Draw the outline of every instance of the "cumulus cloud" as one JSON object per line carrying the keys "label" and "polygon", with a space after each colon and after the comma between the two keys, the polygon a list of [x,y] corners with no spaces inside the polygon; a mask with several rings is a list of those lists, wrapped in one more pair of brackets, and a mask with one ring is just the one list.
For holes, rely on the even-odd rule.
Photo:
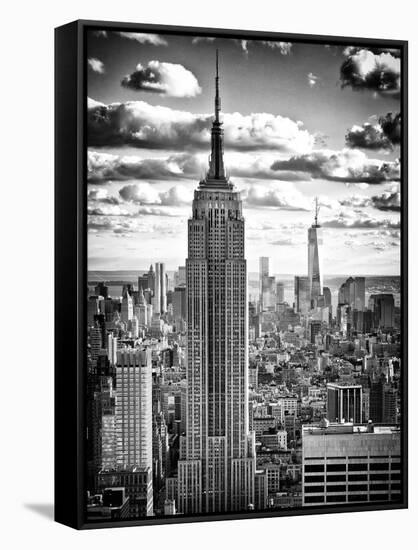
{"label": "cumulus cloud", "polygon": [[100,74],[102,74],[105,72],[105,68],[103,62],[100,60],[96,58],[89,58],[88,60],[88,64],[91,70]]}
{"label": "cumulus cloud", "polygon": [[98,216],[114,216],[129,217],[133,215],[126,210],[122,209],[119,205],[107,205],[103,206],[88,206],[87,210],[89,215]]}
{"label": "cumulus cloud", "polygon": [[142,44],[151,44],[157,46],[164,45],[162,46],[167,46],[168,42],[158,34],[150,33],[125,32],[116,32],[115,30],[114,34],[116,34],[123,38],[124,38],[136,41]]}
{"label": "cumulus cloud", "polygon": [[88,200],[94,202],[99,202],[103,204],[117,205],[120,204],[119,198],[114,196],[109,195],[108,191],[105,189],[91,189],[88,193]]}
{"label": "cumulus cloud", "polygon": [[369,122],[364,123],[362,126],[356,125],[349,129],[345,137],[346,143],[349,147],[376,150],[392,150],[394,146],[400,144],[401,134],[401,115],[389,113],[379,118],[377,122],[373,123]]}
{"label": "cumulus cloud", "polygon": [[340,68],[340,79],[342,87],[350,87],[355,90],[370,90],[381,95],[392,95],[399,98],[400,84],[400,74],[401,68],[399,55],[397,55],[396,50],[370,49],[359,47],[348,47],[343,51],[345,59]]}
{"label": "cumulus cloud", "polygon": [[121,82],[122,86],[137,91],[143,91],[155,93],[171,97],[194,97],[202,92],[197,79],[193,73],[180,64],[176,64],[151,60],[146,67],[139,63],[136,67],[135,71],[123,78]]}
{"label": "cumulus cloud", "polygon": [[399,160],[391,162],[386,162],[375,159],[369,159],[364,152],[354,149],[344,149],[341,151],[332,151],[324,150],[298,156],[294,156],[287,160],[276,161],[272,165],[273,170],[279,171],[279,176],[281,170],[307,173],[311,178],[315,179],[320,178],[331,181],[350,183],[357,183],[378,184],[390,181],[400,181],[400,165]]}
{"label": "cumulus cloud", "polygon": [[145,183],[127,185],[123,187],[119,190],[119,194],[122,199],[127,202],[137,203],[142,205],[147,204],[151,205],[159,204],[159,194],[157,190],[148,183],[144,182]]}
{"label": "cumulus cloud", "polygon": [[339,202],[341,206],[345,206],[353,208],[361,208],[369,206],[371,202],[370,198],[360,195],[352,195],[352,196],[341,199]]}
{"label": "cumulus cloud", "polygon": [[158,191],[148,183],[143,183],[126,185],[119,190],[119,195],[124,201],[142,205],[178,206],[189,204],[191,201],[193,196],[192,189],[188,189],[184,186],[180,185],[175,186],[166,191]]}
{"label": "cumulus cloud", "polygon": [[199,174],[198,161],[193,155],[182,154],[169,156],[165,158],[142,158],[132,155],[122,156],[94,151],[89,151],[87,164],[88,182],[98,184],[113,181],[123,181],[131,179],[163,180],[170,179],[175,179]]}
{"label": "cumulus cloud", "polygon": [[384,211],[388,211],[399,212],[401,207],[400,192],[389,193],[391,192],[385,192],[385,193],[371,197],[372,204],[376,209]]}
{"label": "cumulus cloud", "polygon": [[291,53],[292,45],[293,44],[289,42],[275,41],[261,41],[261,45],[262,44],[272,49],[278,49],[282,55],[287,55]]}
{"label": "cumulus cloud", "polygon": [[359,215],[354,212],[341,212],[336,217],[328,219],[322,222],[321,226],[325,227],[339,229],[377,229],[381,228],[390,229],[400,229],[400,222],[398,219],[378,218],[369,215],[365,213]]}
{"label": "cumulus cloud", "polygon": [[236,41],[241,47],[245,54],[248,54],[250,45],[257,43],[267,47],[271,49],[278,50],[281,55],[288,55],[291,53],[292,43],[288,42],[274,41],[270,41],[244,40],[246,39],[241,40],[237,39]]}
{"label": "cumulus cloud", "polygon": [[[206,153],[176,153],[164,157],[144,158],[134,155],[118,155],[89,150],[87,166],[89,184],[103,184],[113,181],[123,181],[133,179],[155,180],[200,179],[208,170],[208,157]],[[270,168],[276,156],[267,152],[253,154],[228,151],[225,155],[225,164],[228,174],[231,178],[262,179],[277,180],[277,172]],[[308,178],[304,172],[280,171],[280,177],[282,181],[304,181]]]}
{"label": "cumulus cloud", "polygon": [[192,203],[191,202],[193,197],[193,192],[191,188],[189,189],[182,185],[177,185],[172,187],[168,191],[159,193],[160,204],[164,206],[178,206]]}
{"label": "cumulus cloud", "polygon": [[379,123],[384,133],[393,145],[400,144],[401,138],[401,114],[399,113],[393,115],[392,113],[387,113],[386,115],[379,118]]}
{"label": "cumulus cloud", "polygon": [[278,184],[267,187],[260,185],[250,185],[248,189],[244,190],[242,194],[245,201],[248,206],[259,208],[267,207],[276,209],[296,211],[309,211],[311,208],[309,201],[297,190],[288,184],[280,185],[276,185]]}
{"label": "cumulus cloud", "polygon": [[[92,103],[88,111],[88,137],[90,146],[116,146],[127,145],[144,148],[159,149],[170,148],[184,151],[185,148],[207,150],[210,140],[210,132],[213,118],[213,114],[193,114],[186,111],[175,110],[162,106],[154,106],[142,101],[132,101],[124,103],[115,103],[107,105]],[[303,153],[312,150],[316,138],[305,129],[302,122],[269,113],[254,113],[246,116],[236,112],[223,115],[225,144],[229,149],[246,151],[257,150],[275,150],[280,152]]]}
{"label": "cumulus cloud", "polygon": [[141,206],[137,211],[137,215],[144,216],[175,217],[180,217],[178,216],[182,215],[177,212],[174,212],[171,210],[164,209],[160,208],[145,206]]}

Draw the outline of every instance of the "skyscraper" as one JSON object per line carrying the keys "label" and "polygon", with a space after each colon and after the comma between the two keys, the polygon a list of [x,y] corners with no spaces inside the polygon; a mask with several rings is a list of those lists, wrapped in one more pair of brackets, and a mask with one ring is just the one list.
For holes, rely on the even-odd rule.
{"label": "skyscraper", "polygon": [[343,420],[356,423],[360,423],[363,421],[362,414],[362,386],[357,384],[333,383],[329,383],[327,386],[327,412],[329,421],[334,422],[342,422]]}
{"label": "skyscraper", "polygon": [[145,350],[125,349],[117,352],[116,377],[116,405],[115,409],[116,449],[116,465],[120,468],[126,469],[130,467],[147,467],[152,468],[152,380],[151,353],[150,349]]}
{"label": "skyscraper", "polygon": [[299,276],[295,276],[295,284],[294,288],[295,302],[295,310],[299,313],[306,314],[310,308],[310,296],[309,281],[308,277]]}
{"label": "skyscraper", "polygon": [[376,294],[369,297],[369,306],[372,310],[374,314],[374,327],[382,329],[392,329],[394,325],[394,299],[393,294]]}
{"label": "skyscraper", "polygon": [[318,222],[318,216],[319,210],[318,201],[316,198],[315,203],[315,217],[314,222],[308,230],[308,271],[309,289],[311,305],[315,305],[318,299],[318,296],[322,295],[322,275],[321,256],[319,248],[322,244],[322,229]]}
{"label": "skyscraper", "polygon": [[154,303],[154,313],[165,314],[167,311],[167,280],[164,263],[157,262],[155,266],[155,280]]}
{"label": "skyscraper", "polygon": [[254,501],[255,449],[254,436],[249,435],[248,412],[247,302],[247,270],[244,249],[244,223],[240,195],[226,176],[223,161],[223,131],[220,116],[219,79],[217,61],[215,107],[215,116],[211,132],[211,153],[208,173],[194,193],[192,216],[188,223],[188,257],[186,261],[187,323],[187,375],[185,452],[178,464],[178,508],[181,513],[216,512],[248,509]]}

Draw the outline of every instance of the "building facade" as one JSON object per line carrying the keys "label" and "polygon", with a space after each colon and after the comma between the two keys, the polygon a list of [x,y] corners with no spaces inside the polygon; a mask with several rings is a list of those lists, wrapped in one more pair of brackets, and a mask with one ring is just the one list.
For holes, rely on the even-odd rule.
{"label": "building facade", "polygon": [[400,499],[401,491],[400,430],[393,426],[374,426],[370,423],[365,425],[328,423],[324,421],[322,424],[302,426],[302,490],[303,506],[395,501]]}
{"label": "building facade", "polygon": [[309,292],[311,303],[311,307],[316,304],[320,295],[322,295],[322,267],[320,251],[319,249],[323,242],[322,229],[318,222],[318,203],[316,199],[315,219],[312,225],[308,230],[308,278]]}
{"label": "building facade", "polygon": [[188,257],[186,262],[187,294],[187,377],[185,454],[178,463],[178,510],[182,513],[219,512],[248,509],[254,502],[255,451],[254,438],[250,436],[248,425],[247,288],[247,269],[244,251],[244,222],[240,195],[226,176],[223,161],[223,131],[220,119],[219,79],[217,70],[216,83],[215,112],[211,135],[212,148],[208,173],[194,194],[192,218],[188,221]]}

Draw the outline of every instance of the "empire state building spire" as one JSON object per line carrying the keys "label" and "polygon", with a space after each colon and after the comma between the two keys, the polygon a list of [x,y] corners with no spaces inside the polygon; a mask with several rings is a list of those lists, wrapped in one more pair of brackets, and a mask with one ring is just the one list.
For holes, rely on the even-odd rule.
{"label": "empire state building spire", "polygon": [[204,185],[217,186],[221,185],[224,186],[227,182],[224,165],[223,156],[223,132],[222,123],[220,119],[221,103],[219,91],[219,61],[218,50],[216,50],[216,66],[215,89],[215,119],[213,120],[211,132],[211,153],[209,163],[209,169],[206,178],[202,183]]}

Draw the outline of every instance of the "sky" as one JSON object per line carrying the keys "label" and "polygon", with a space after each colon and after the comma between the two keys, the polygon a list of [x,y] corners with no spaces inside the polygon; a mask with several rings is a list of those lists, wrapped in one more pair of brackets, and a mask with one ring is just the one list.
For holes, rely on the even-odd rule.
{"label": "sky", "polygon": [[168,270],[184,264],[187,253],[187,224],[194,190],[207,171],[214,106],[215,51],[219,49],[220,87],[226,169],[231,180],[241,193],[246,224],[246,255],[249,271],[258,271],[258,256],[269,256],[272,273],[307,274],[307,230],[313,221],[315,196],[320,204],[319,221],[323,229],[323,268],[330,275],[397,275],[400,271],[400,64],[399,51],[391,49],[315,44],[103,31],[89,31],[87,53],[88,83],[88,170],[86,188],[88,195],[88,270],[143,270],[156,261],[165,261]]}

